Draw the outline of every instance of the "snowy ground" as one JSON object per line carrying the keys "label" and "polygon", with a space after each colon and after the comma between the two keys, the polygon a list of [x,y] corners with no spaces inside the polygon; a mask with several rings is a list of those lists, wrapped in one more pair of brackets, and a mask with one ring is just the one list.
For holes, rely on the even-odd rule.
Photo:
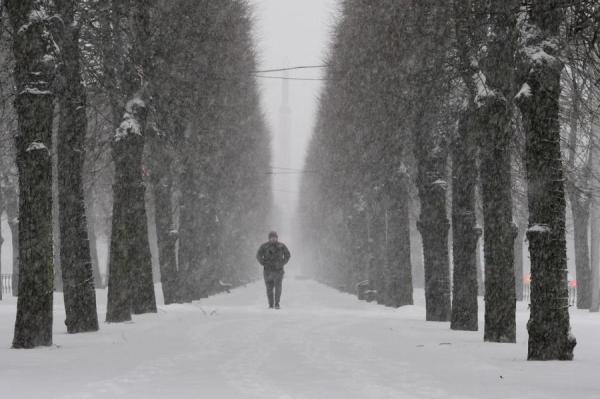
{"label": "snowy ground", "polygon": [[[0,391],[3,397],[16,398],[239,398],[503,398],[600,398],[600,315],[572,310],[573,330],[579,341],[574,362],[526,362],[526,308],[520,305],[518,316],[519,344],[484,344],[481,333],[453,332],[447,323],[430,323],[423,321],[422,290],[416,293],[417,305],[396,310],[358,301],[354,298],[313,282],[287,278],[284,282],[283,310],[266,310],[262,282],[197,303],[185,305],[160,306],[158,314],[139,316],[131,324],[103,324],[99,333],[68,335],[62,322],[64,315],[61,295],[55,295],[55,347],[30,350],[10,350],[15,312],[15,300],[11,298],[0,302]],[[99,313],[104,317],[106,292],[98,291]]]}

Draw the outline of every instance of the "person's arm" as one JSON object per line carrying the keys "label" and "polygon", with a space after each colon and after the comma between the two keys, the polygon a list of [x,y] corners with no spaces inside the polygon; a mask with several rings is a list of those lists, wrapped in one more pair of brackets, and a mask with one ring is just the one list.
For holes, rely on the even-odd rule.
{"label": "person's arm", "polygon": [[263,262],[264,254],[264,245],[261,245],[259,248],[258,252],[257,250],[256,258],[259,263],[260,264],[264,266]]}
{"label": "person's arm", "polygon": [[287,247],[284,243],[283,245],[284,259],[284,265],[287,264],[291,257],[291,255]]}

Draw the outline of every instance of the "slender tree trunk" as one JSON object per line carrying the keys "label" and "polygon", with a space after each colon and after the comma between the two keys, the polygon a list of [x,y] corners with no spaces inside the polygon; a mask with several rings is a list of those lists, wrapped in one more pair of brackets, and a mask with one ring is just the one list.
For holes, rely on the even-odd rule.
{"label": "slender tree trunk", "polygon": [[54,105],[54,96],[51,85],[54,80],[55,60],[54,47],[48,27],[52,19],[44,2],[37,0],[9,0],[4,2],[14,31],[15,81],[17,88],[15,107],[18,118],[19,133],[16,138],[17,162],[19,173],[19,263],[19,292],[13,344],[13,348],[31,348],[36,346],[52,344],[53,267],[52,262],[52,170],[50,153]]}
{"label": "slender tree trunk", "polygon": [[98,322],[94,282],[88,237],[82,174],[85,155],[85,138],[87,127],[86,102],[86,93],[81,81],[81,72],[79,50],[79,24],[76,20],[76,0],[57,0],[56,4],[64,24],[61,43],[61,48],[63,56],[62,73],[64,87],[59,97],[60,111],[60,119],[58,141],[58,169],[60,236],[60,256],[66,317],[65,323],[69,333],[87,332],[98,330]]}
{"label": "slender tree trunk", "polygon": [[181,301],[188,302],[192,301],[193,294],[196,289],[193,275],[195,266],[193,265],[200,257],[201,246],[202,244],[197,233],[197,227],[199,210],[197,208],[197,200],[193,186],[195,179],[194,180],[193,166],[188,164],[184,161],[184,169],[182,177],[182,191],[180,211],[180,216],[179,235],[180,239],[179,244],[178,292],[177,296]]}
{"label": "slender tree trunk", "polygon": [[474,331],[478,330],[477,274],[476,251],[481,229],[477,227],[475,212],[475,188],[477,177],[476,154],[474,115],[473,108],[464,111],[459,120],[458,133],[452,145],[452,218],[453,240],[453,287],[451,329]]}
{"label": "slender tree trunk", "polygon": [[94,282],[95,289],[102,289],[106,286],[100,271],[97,243],[97,238],[95,224],[96,226],[96,220],[94,200],[92,194],[92,198],[87,198],[85,202],[88,238],[90,249],[91,258]]}
{"label": "slender tree trunk", "polygon": [[523,266],[523,253],[524,243],[525,237],[526,225],[519,224],[517,236],[514,242],[514,251],[515,279],[515,283],[516,301],[523,301],[524,297],[523,277],[524,273]]}
{"label": "slender tree trunk", "polygon": [[[527,232],[531,262],[531,311],[528,326],[529,337],[528,348],[528,360],[571,360],[576,342],[570,331],[566,256],[564,179],[561,157],[559,115],[560,79],[563,66],[558,53],[559,32],[563,17],[559,0],[535,0],[528,11],[529,19],[523,28],[526,34],[519,52],[520,60],[518,80],[521,89],[516,98],[522,114],[526,136],[526,165],[528,185],[529,228]],[[531,55],[543,54],[544,63]]]}
{"label": "slender tree trunk", "polygon": [[178,301],[177,291],[178,287],[178,280],[176,258],[176,243],[178,236],[177,232],[173,227],[172,196],[172,181],[170,169],[171,160],[168,154],[168,145],[166,137],[156,135],[151,140],[151,149],[153,165],[151,171],[151,175],[155,206],[155,219],[160,271],[161,281],[165,305],[171,304]]}
{"label": "slender tree trunk", "polygon": [[[591,257],[590,261],[591,271],[591,297],[590,312],[596,312],[600,311],[600,205],[600,201],[598,189],[599,185],[598,179],[594,174],[592,186],[593,188],[591,199],[591,212],[590,221],[591,225],[590,232]],[[596,171],[600,170],[600,151],[599,132],[597,127],[595,127],[595,121],[592,121],[592,139],[590,145],[590,160],[591,170]]]}
{"label": "slender tree trunk", "polygon": [[18,219],[18,208],[19,204],[18,197],[18,187],[17,176],[13,175],[13,171],[10,169],[4,177],[3,186],[1,189],[4,202],[4,206],[7,216],[7,221],[11,234],[12,258],[12,268],[11,291],[13,296],[18,296],[19,256]]}
{"label": "slender tree trunk", "polygon": [[591,263],[590,261],[591,269],[591,297],[590,312],[596,312],[600,311],[600,211],[598,202],[598,198],[595,196],[592,198],[590,224],[591,222]]}
{"label": "slender tree trunk", "polygon": [[575,202],[571,199],[571,206],[573,218],[574,234],[575,260],[577,289],[577,298],[576,303],[578,309],[589,309],[591,304],[591,275],[588,240],[589,238],[588,233],[590,214],[590,205],[587,199],[583,203]]}

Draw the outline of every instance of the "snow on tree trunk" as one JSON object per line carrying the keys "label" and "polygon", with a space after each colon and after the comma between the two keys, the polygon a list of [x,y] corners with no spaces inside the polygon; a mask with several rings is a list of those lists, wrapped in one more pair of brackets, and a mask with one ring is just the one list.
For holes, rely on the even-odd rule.
{"label": "snow on tree trunk", "polygon": [[477,296],[478,292],[476,252],[481,230],[476,224],[475,207],[475,187],[477,179],[476,151],[473,109],[466,109],[460,117],[457,134],[452,144],[452,191],[453,267],[453,287],[451,325],[451,329],[474,331],[478,330],[478,307]]}
{"label": "snow on tree trunk", "polygon": [[98,322],[94,281],[88,236],[82,174],[85,155],[84,145],[87,126],[86,103],[86,93],[81,81],[81,70],[78,44],[79,40],[79,28],[75,13],[76,2],[72,0],[57,0],[56,5],[63,21],[63,27],[60,44],[63,57],[61,69],[64,86],[59,95],[60,117],[58,140],[58,164],[60,247],[60,260],[66,316],[65,324],[69,333],[87,332],[98,330]]}
{"label": "snow on tree trunk", "polygon": [[115,174],[113,212],[113,222],[109,268],[107,322],[117,322],[129,320],[132,312],[136,314],[152,312],[156,312],[151,259],[148,237],[145,203],[145,187],[142,176],[142,157],[144,146],[144,137],[142,131],[146,117],[146,106],[142,100],[135,98],[127,104],[122,124],[117,130],[113,144],[115,164]]}
{"label": "snow on tree trunk", "polygon": [[148,107],[143,98],[150,78],[149,51],[150,0],[131,0],[129,10],[130,49],[129,59],[125,62],[122,81],[123,90],[128,99],[123,117],[114,137],[113,146],[115,169],[114,195],[108,294],[107,321],[123,321],[130,319],[129,310],[135,314],[156,312],[156,307],[145,201],[145,185],[142,174],[143,166],[142,161],[145,139]]}
{"label": "snow on tree trunk", "polygon": [[17,163],[19,174],[19,293],[13,343],[13,348],[30,348],[42,345],[48,346],[52,344],[52,310],[53,288],[52,241],[52,171],[50,152],[54,104],[54,93],[51,86],[54,81],[57,49],[49,29],[52,18],[48,13],[45,2],[37,0],[9,0],[4,3],[14,30],[15,81],[17,88],[15,107],[18,118],[19,133],[16,137]]}
{"label": "snow on tree trunk", "polygon": [[526,151],[525,156],[528,186],[529,227],[527,233],[531,262],[531,309],[529,323],[528,360],[571,360],[576,342],[570,331],[566,256],[564,179],[561,158],[559,115],[560,79],[563,65],[559,58],[558,35],[563,18],[560,2],[556,0],[536,0],[528,11],[528,20],[523,22],[520,46],[518,53],[519,63],[517,82],[521,88],[516,98],[522,114],[526,136]]}

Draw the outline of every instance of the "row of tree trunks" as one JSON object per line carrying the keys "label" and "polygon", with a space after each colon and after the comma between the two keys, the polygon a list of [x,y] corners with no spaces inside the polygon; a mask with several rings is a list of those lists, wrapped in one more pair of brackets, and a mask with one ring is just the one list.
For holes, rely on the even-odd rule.
{"label": "row of tree trunks", "polygon": [[49,31],[52,16],[42,0],[9,0],[4,2],[14,32],[13,45],[15,60],[15,81],[17,88],[15,107],[17,113],[19,130],[16,140],[19,183],[19,284],[16,319],[13,343],[13,348],[31,348],[36,346],[52,344],[52,312],[53,290],[52,239],[52,169],[50,152],[55,94],[52,85],[55,80],[56,46]]}

